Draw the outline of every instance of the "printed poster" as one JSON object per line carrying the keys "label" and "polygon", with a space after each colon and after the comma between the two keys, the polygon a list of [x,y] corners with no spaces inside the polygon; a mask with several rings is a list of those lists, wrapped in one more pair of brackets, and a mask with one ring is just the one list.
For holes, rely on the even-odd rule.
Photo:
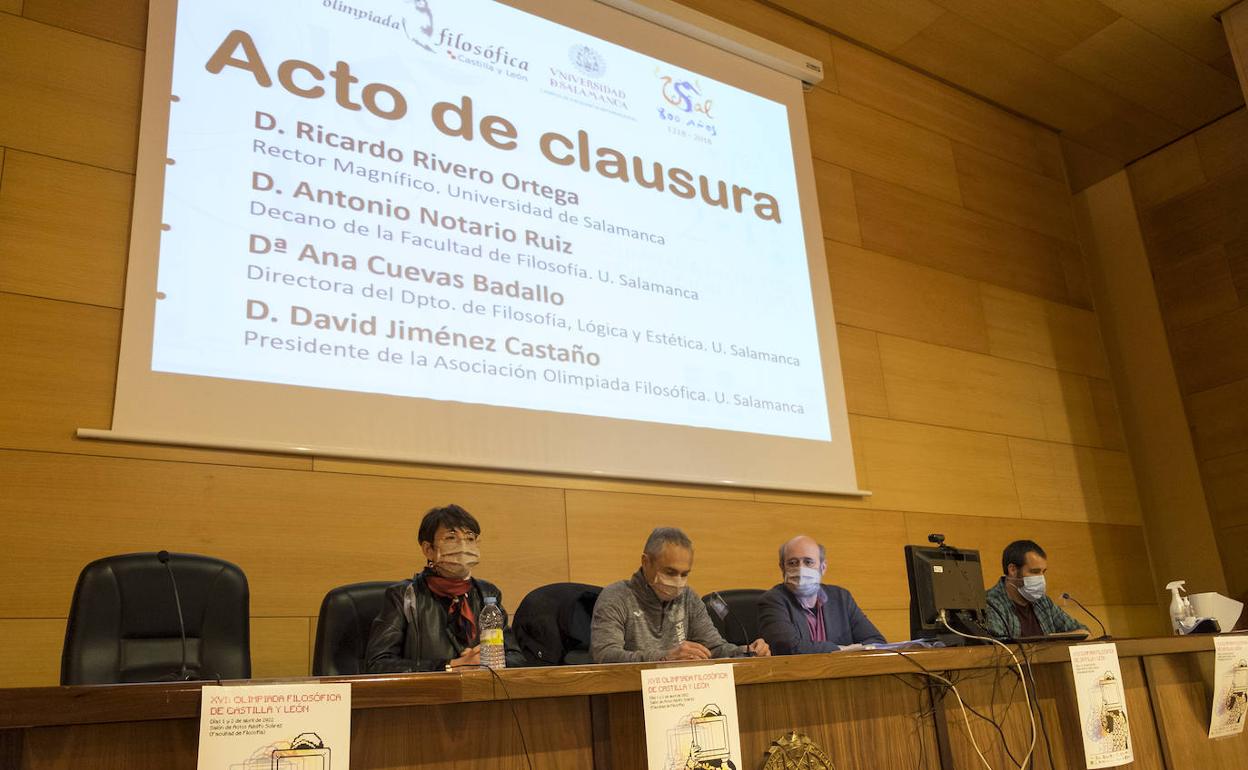
{"label": "printed poster", "polygon": [[202,690],[198,770],[348,770],[350,757],[350,683],[313,683],[309,684],[248,686],[204,686]]}
{"label": "printed poster", "polygon": [[1209,737],[1216,738],[1236,735],[1242,732],[1245,724],[1245,714],[1248,709],[1248,636],[1216,636],[1214,640],[1215,646],[1215,667],[1214,686]]}
{"label": "printed poster", "polygon": [[1070,651],[1087,769],[1121,766],[1134,761],[1126,700],[1115,643],[1101,643],[1070,646]]}
{"label": "printed poster", "polygon": [[742,766],[734,676],[732,663],[699,666],[658,668],[641,672],[649,770],[739,770]]}

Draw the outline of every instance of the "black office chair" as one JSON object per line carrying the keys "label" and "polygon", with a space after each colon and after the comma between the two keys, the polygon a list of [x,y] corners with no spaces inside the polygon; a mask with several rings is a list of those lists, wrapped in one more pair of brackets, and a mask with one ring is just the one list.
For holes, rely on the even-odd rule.
{"label": "black office chair", "polygon": [[[80,573],[71,604],[62,658],[61,685],[102,684],[170,680],[186,677],[202,679],[247,679],[251,674],[249,631],[249,591],[246,576],[238,566],[216,558],[190,554],[168,554],[168,567],[156,553],[135,553],[102,558],[87,565]],[[185,657],[178,610],[179,598],[186,638]],[[176,579],[176,595],[170,571]]]}
{"label": "black office chair", "polygon": [[575,583],[554,583],[534,589],[521,602],[514,613],[512,628],[528,663],[535,666],[564,665],[576,665],[592,663],[590,651],[590,630],[594,606],[602,589],[594,585]]}
{"label": "black office chair", "polygon": [[[703,596],[703,601],[713,623],[725,640],[733,644],[746,645],[761,637],[761,631],[758,615],[758,600],[765,592],[760,589],[730,589],[709,593]],[[722,602],[715,597],[721,597]]]}
{"label": "black office chair", "polygon": [[385,590],[397,581],[368,581],[340,586],[328,591],[323,600],[319,612],[312,667],[313,676],[336,676],[360,674],[366,672],[366,649],[371,626],[383,607]]}

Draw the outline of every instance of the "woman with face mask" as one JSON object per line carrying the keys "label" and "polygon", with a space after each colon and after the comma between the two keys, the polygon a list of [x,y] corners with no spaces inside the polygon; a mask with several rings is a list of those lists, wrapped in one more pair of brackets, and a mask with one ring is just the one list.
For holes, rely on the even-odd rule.
{"label": "woman with face mask", "polygon": [[[367,669],[369,673],[383,673],[444,670],[481,665],[478,620],[487,597],[494,597],[501,610],[503,597],[496,586],[472,575],[480,559],[480,525],[474,517],[460,506],[454,504],[430,510],[424,517],[418,531],[418,540],[427,565],[412,578],[387,588],[382,611],[372,625],[367,648]],[[524,658],[508,624],[503,631],[507,667],[524,666]]]}

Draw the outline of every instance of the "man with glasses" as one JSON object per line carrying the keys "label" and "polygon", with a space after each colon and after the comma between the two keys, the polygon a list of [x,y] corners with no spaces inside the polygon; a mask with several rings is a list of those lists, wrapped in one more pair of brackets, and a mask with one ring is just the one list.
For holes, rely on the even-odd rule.
{"label": "man with glasses", "polygon": [[857,605],[849,591],[838,586],[822,584],[822,579],[827,567],[825,547],[808,536],[798,535],[782,545],[779,552],[779,563],[783,582],[767,591],[759,600],[759,620],[763,636],[773,653],[778,655],[834,652],[848,646],[885,642],[884,638]]}

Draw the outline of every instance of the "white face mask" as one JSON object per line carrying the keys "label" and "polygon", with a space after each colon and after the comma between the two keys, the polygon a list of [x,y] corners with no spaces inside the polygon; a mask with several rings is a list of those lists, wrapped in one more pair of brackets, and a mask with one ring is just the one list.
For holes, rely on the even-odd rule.
{"label": "white face mask", "polygon": [[1035,603],[1045,596],[1046,592],[1046,579],[1044,575],[1027,575],[1022,578],[1022,583],[1018,588],[1020,594],[1030,602]]}
{"label": "white face mask", "polygon": [[480,551],[478,545],[474,542],[461,542],[436,549],[432,565],[435,572],[444,577],[461,580],[469,578],[473,569],[479,564]]}
{"label": "white face mask", "polygon": [[794,593],[800,597],[807,598],[815,595],[820,589],[822,574],[815,568],[804,566],[786,568],[785,574],[785,582]]}
{"label": "white face mask", "polygon": [[677,577],[666,575],[660,572],[656,572],[655,578],[652,584],[653,589],[658,597],[663,601],[671,601],[679,596],[688,583],[688,577]]}

